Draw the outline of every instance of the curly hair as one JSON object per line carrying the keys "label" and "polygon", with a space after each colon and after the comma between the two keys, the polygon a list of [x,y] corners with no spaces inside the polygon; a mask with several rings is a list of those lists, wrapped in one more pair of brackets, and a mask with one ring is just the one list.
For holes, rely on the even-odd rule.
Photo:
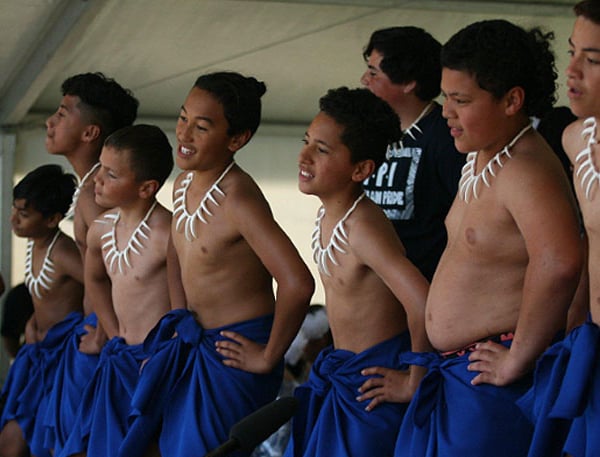
{"label": "curly hair", "polygon": [[366,61],[374,50],[382,54],[381,69],[394,84],[401,84],[416,81],[415,96],[424,101],[430,101],[439,95],[441,74],[440,56],[441,44],[427,32],[421,28],[409,26],[381,29],[373,32],[368,43],[363,52],[363,56]]}
{"label": "curly hair", "polygon": [[552,32],[544,34],[538,27],[528,31],[505,20],[489,20],[473,23],[458,32],[442,47],[441,58],[442,67],[466,72],[474,76],[482,89],[491,92],[498,100],[514,87],[521,87],[525,92],[524,112],[529,116],[542,116],[552,108],[556,100],[555,91],[557,74],[550,42],[554,37]]}
{"label": "curly hair", "polygon": [[58,213],[64,216],[67,212],[71,204],[72,199],[77,183],[77,179],[73,174],[65,173],[60,165],[52,164],[41,166],[28,173],[13,189],[13,200],[20,199],[26,200],[26,204],[42,214],[45,219]]}
{"label": "curly hair", "polygon": [[113,79],[107,77],[100,72],[75,75],[65,80],[61,87],[63,95],[77,96],[81,101],[81,109],[90,116],[90,122],[99,124],[101,131],[101,139],[103,140],[114,131],[126,126],[132,125],[136,118],[139,103],[130,90],[123,88]]}
{"label": "curly hair", "polygon": [[388,144],[398,140],[401,136],[400,121],[394,110],[384,101],[366,89],[349,89],[345,86],[335,89],[331,89],[319,101],[320,110],[335,120],[344,129],[340,140],[350,149],[352,162],[356,163],[363,160],[373,160],[377,168],[385,159]]}
{"label": "curly hair", "polygon": [[194,87],[210,92],[223,106],[224,115],[229,124],[228,133],[231,136],[248,130],[253,136],[261,122],[261,98],[266,91],[266,85],[262,82],[253,77],[247,77],[235,72],[216,72],[200,76],[196,81]]}

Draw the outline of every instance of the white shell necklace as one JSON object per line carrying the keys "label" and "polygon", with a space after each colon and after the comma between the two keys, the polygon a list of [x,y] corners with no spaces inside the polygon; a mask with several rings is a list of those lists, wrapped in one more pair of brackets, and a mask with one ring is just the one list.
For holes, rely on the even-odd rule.
{"label": "white shell necklace", "polygon": [[30,239],[27,244],[26,258],[25,263],[25,283],[30,293],[39,299],[41,299],[42,289],[49,291],[54,279],[52,275],[55,271],[53,262],[50,258],[50,254],[53,247],[61,232],[58,229],[48,247],[38,275],[36,277],[33,272],[33,253],[34,241]]}
{"label": "white shell necklace", "polygon": [[585,141],[586,136],[589,136],[587,140],[587,145],[576,157],[577,170],[575,174],[579,179],[581,187],[585,192],[586,199],[591,200],[592,193],[595,187],[600,181],[600,175],[594,163],[591,155],[592,149],[592,145],[597,143],[595,138],[597,125],[595,117],[588,117],[583,124],[582,137]]}
{"label": "white shell necklace", "polygon": [[[433,102],[430,102],[417,117],[410,126],[402,131],[403,135],[408,135],[414,140],[416,140],[416,136],[413,132],[413,130],[421,134],[423,133],[421,129],[418,125],[422,118],[429,113],[433,105]],[[388,148],[386,155],[386,159],[389,160],[391,156],[392,149]],[[404,149],[402,138],[399,142],[400,148],[401,150]]]}
{"label": "white shell necklace", "polygon": [[67,213],[65,217],[68,218],[72,218],[82,189],[86,182],[89,178],[96,170],[100,165],[99,161],[86,173],[80,182],[75,190],[73,195],[71,204]]}
{"label": "white shell necklace", "polygon": [[348,235],[345,230],[344,223],[356,207],[361,200],[365,197],[364,191],[354,202],[350,208],[342,218],[338,222],[334,228],[329,242],[327,248],[322,248],[321,243],[321,223],[326,211],[323,206],[319,209],[315,224],[315,228],[312,234],[312,240],[311,244],[313,251],[313,258],[318,267],[319,271],[330,277],[331,274],[327,265],[328,258],[335,265],[339,265],[335,257],[335,251],[345,254],[346,252],[341,245],[348,246]]}
{"label": "white shell necklace", "polygon": [[236,161],[232,161],[219,177],[208,190],[202,199],[196,211],[191,214],[186,210],[186,199],[187,191],[193,179],[193,172],[188,173],[186,177],[182,180],[181,185],[174,193],[175,197],[173,204],[174,208],[173,215],[176,219],[176,230],[178,232],[183,223],[185,233],[185,237],[188,241],[192,241],[197,238],[196,227],[196,220],[199,219],[202,223],[207,224],[208,222],[205,216],[213,216],[207,206],[208,201],[212,202],[215,206],[220,206],[213,193],[217,193],[221,196],[225,196],[225,193],[217,186],[234,165]]}
{"label": "white shell necklace", "polygon": [[532,124],[528,124],[506,146],[493,157],[488,162],[479,174],[475,174],[475,167],[478,151],[468,153],[465,165],[463,166],[461,176],[459,183],[459,189],[460,197],[468,204],[471,196],[478,200],[478,184],[483,181],[486,187],[490,187],[491,178],[496,176],[494,169],[496,165],[500,168],[504,167],[503,159],[505,155],[509,159],[512,157],[509,151],[516,143],[528,130],[532,128]]}
{"label": "white shell necklace", "polygon": [[[131,268],[130,256],[130,252],[141,256],[139,249],[144,247],[143,243],[138,239],[141,237],[148,241],[151,230],[147,223],[150,216],[157,204],[156,200],[151,206],[131,236],[125,248],[121,251],[118,250],[116,238],[116,226],[120,218],[120,212],[105,215],[104,218],[112,222],[112,227],[110,231],[101,236],[101,240],[106,240],[102,246],[102,251],[106,250],[104,257],[105,261],[109,266],[110,272],[115,272],[114,266],[116,265],[120,274],[122,274],[124,266]],[[97,222],[107,223],[99,219]]]}

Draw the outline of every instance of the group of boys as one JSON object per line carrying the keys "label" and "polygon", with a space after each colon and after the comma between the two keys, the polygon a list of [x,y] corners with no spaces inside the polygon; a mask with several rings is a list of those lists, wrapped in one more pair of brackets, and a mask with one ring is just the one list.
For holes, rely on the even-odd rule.
{"label": "group of boys", "polygon": [[[333,345],[318,354],[306,383],[295,390],[299,402],[285,456],[526,456],[598,456],[598,346],[597,213],[592,205],[600,186],[600,172],[596,166],[596,115],[600,115],[600,1],[586,0],[577,3],[566,79],[572,112],[580,119],[564,130],[563,145],[572,163],[578,206],[560,161],[530,121],[550,111],[555,100],[555,69],[548,35],[501,20],[479,21],[460,30],[443,46],[421,28],[397,27],[376,31],[364,51],[368,69],[361,79],[366,89],[333,88],[319,100],[319,110],[306,132],[298,160],[300,191],[321,199],[311,245],[324,287]],[[175,163],[182,171],[174,181],[172,214],[156,201],[156,194],[173,168],[172,149],[163,131],[151,125],[133,125],[138,105],[132,94],[101,74],[78,75],[65,81],[60,109],[47,120],[47,150],[67,157],[81,181],[52,164],[32,171],[15,188],[11,221],[16,235],[28,238],[25,281],[33,298],[34,314],[28,325],[28,342],[17,356],[3,391],[6,401],[0,424],[0,456],[70,456],[203,455],[226,441],[231,425],[275,398],[282,381],[282,357],[304,319],[315,284],[292,242],[273,219],[269,206],[254,180],[235,163],[235,155],[252,137],[259,126],[264,83],[231,71],[200,75],[182,104],[176,127]],[[61,231],[58,222],[73,208],[75,242]],[[441,86],[444,103],[435,103]]]}

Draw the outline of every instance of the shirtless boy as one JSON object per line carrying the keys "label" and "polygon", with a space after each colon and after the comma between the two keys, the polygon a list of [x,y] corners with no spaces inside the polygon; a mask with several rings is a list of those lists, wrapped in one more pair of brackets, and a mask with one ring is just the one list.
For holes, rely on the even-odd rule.
{"label": "shirtless boy", "polygon": [[[138,102],[129,91],[101,73],[86,73],[72,76],[64,81],[61,88],[63,96],[56,112],[46,120],[47,133],[45,145],[49,154],[65,156],[80,179],[69,213],[73,216],[74,236],[83,258],[85,257],[87,231],[94,220],[105,210],[95,202],[93,177],[99,166],[98,161],[104,141],[115,130],[132,124],[137,114]],[[99,352],[106,339],[104,332],[96,332],[97,318],[88,301],[84,300],[84,318],[74,331],[70,343],[66,346],[57,371],[57,376],[52,389],[46,424],[49,428],[45,446],[59,452],[72,428],[83,390],[89,381],[96,367]]]}
{"label": "shirtless boy", "polygon": [[[103,348],[96,373],[84,393],[75,426],[60,455],[66,456],[79,453],[90,456],[112,457],[116,455],[127,428],[132,393],[136,386],[141,363],[147,357],[142,344],[148,333],[170,309],[168,291],[166,260],[171,220],[171,213],[157,202],[155,196],[173,169],[172,149],[165,134],[158,127],[141,124],[118,130],[107,138],[100,157],[100,167],[94,178],[96,201],[100,206],[113,208],[100,216],[90,227],[87,237],[88,253],[85,266],[85,284],[95,309],[110,308],[109,312],[98,314],[110,340]],[[115,321],[103,322],[103,316],[115,316]]]}
{"label": "shirtless boy", "polygon": [[41,457],[50,455],[44,448],[44,417],[48,400],[48,395],[62,350],[69,336],[81,318],[81,307],[83,296],[83,268],[80,254],[74,241],[57,227],[68,210],[76,184],[75,176],[64,173],[59,165],[44,165],[27,174],[14,188],[11,221],[15,235],[28,238],[25,268],[25,282],[32,296],[36,324],[34,338],[21,348],[9,372],[2,394],[6,402],[0,423],[0,455],[6,457],[27,455],[30,449],[32,454]]}
{"label": "shirtless boy", "polygon": [[[255,181],[234,162],[235,153],[251,139],[260,122],[261,98],[266,86],[253,78],[230,72],[200,75],[182,106],[176,129],[177,143],[176,163],[183,171],[174,182],[174,203],[172,233],[173,249],[169,258],[169,283],[172,307],[181,308],[165,316],[154,336],[165,336],[169,344],[152,356],[142,373],[139,385],[145,385],[145,377],[171,378],[149,382],[161,390],[145,403],[138,403],[134,396],[134,407],[141,412],[126,439],[120,456],[139,455],[140,442],[156,425],[157,416],[163,420],[159,443],[162,455],[172,457],[204,454],[227,440],[230,427],[243,417],[275,398],[282,380],[282,358],[304,319],[314,287],[313,279],[290,240],[276,223],[265,199]],[[275,297],[273,291],[273,279],[277,285]],[[170,339],[175,329],[178,337]]]}
{"label": "shirtless boy", "polygon": [[515,403],[531,383],[531,372],[538,357],[565,326],[567,310],[579,280],[582,258],[577,214],[568,181],[559,161],[539,134],[530,127],[529,116],[538,116],[552,106],[555,91],[553,60],[547,37],[538,30],[527,31],[506,21],[494,20],[472,24],[455,34],[442,48],[442,91],[445,97],[443,112],[458,150],[468,154],[456,198],[446,220],[449,240],[430,288],[426,306],[427,335],[439,353],[420,358],[430,369],[411,403],[396,446],[396,456],[526,455],[533,428]]}
{"label": "shirtless boy", "polygon": [[[364,195],[363,182],[383,162],[388,145],[402,134],[397,116],[390,106],[366,89],[350,90],[344,87],[328,92],[320,101],[320,110],[303,137],[305,145],[299,156],[299,188],[304,193],[318,196],[322,203],[313,235],[313,252],[325,290],[327,310],[334,346],[323,350],[313,365],[308,382],[295,390],[301,409],[294,418],[292,437],[285,456],[359,457],[391,455],[406,406],[424,373],[421,367],[410,368],[400,363],[400,354],[411,350],[423,352],[431,349],[425,334],[424,313],[428,283],[415,265],[410,262],[392,224],[381,209]],[[386,392],[386,377],[373,376],[364,397],[355,398],[366,379],[362,369],[372,365],[393,369],[404,368],[404,372],[389,370],[399,378],[394,392]]]}

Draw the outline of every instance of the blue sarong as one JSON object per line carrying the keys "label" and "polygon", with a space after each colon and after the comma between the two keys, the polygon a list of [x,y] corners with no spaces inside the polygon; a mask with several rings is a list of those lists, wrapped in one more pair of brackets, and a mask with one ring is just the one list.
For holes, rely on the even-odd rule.
{"label": "blue sarong", "polygon": [[[261,344],[267,344],[273,320],[272,315],[209,330],[202,329],[188,310],[173,310],[162,318],[146,340],[144,349],[152,356],[143,368],[132,402],[131,426],[122,444],[118,455],[124,457],[142,456],[146,448],[141,443],[146,444],[160,432],[159,441],[160,451],[163,456],[175,457],[202,456],[227,440],[231,426],[249,414],[275,399],[282,381],[283,364],[279,365],[272,373],[264,375],[250,373],[223,365],[223,357],[216,352],[215,342],[226,339],[219,332],[226,330],[233,331]],[[233,453],[240,456],[250,454]]]}
{"label": "blue sarong", "polygon": [[102,350],[97,368],[92,379],[84,391],[78,411],[75,425],[61,452],[57,457],[64,457],[86,451],[88,457],[115,457],[128,427],[128,419],[131,409],[131,401],[139,376],[139,371],[142,363],[146,357],[142,345],[126,345],[124,338],[116,337],[108,341]]}
{"label": "blue sarong", "polygon": [[88,332],[84,329],[85,325],[97,326],[97,317],[95,313],[90,313],[75,327],[66,344],[57,366],[54,384],[50,393],[44,422],[45,428],[45,435],[44,444],[47,449],[54,449],[54,454],[59,455],[75,423],[76,415],[85,388],[91,379],[98,363],[99,355],[86,354],[79,351],[80,338]]}
{"label": "blue sarong", "polygon": [[[406,363],[426,366],[428,370],[409,406],[398,436],[395,452],[395,457],[454,457],[458,456],[515,457],[527,455],[533,428],[516,403],[532,384],[532,377],[528,376],[508,386],[499,387],[488,384],[475,386],[470,383],[477,373],[467,371],[469,352],[454,358],[443,358],[439,353],[407,353],[401,358]],[[506,347],[512,342],[503,342]]]}
{"label": "blue sarong", "polygon": [[561,341],[552,346],[546,351],[537,364],[534,387],[518,402],[535,423],[535,433],[530,453],[531,457],[562,456],[564,451],[575,457],[586,457],[597,456],[600,452],[600,363],[600,328],[590,321],[573,330]]}
{"label": "blue sarong", "polygon": [[383,403],[370,412],[364,410],[368,402],[358,402],[355,398],[359,395],[358,388],[369,378],[361,374],[362,369],[375,366],[404,370],[408,369],[408,365],[400,364],[400,354],[410,350],[410,338],[407,332],[382,342],[358,354],[345,350],[326,348],[319,355],[313,365],[307,382],[296,389],[295,395],[299,403],[299,409],[292,421],[292,434],[285,453],[286,457],[308,456],[313,457],[381,457],[392,456],[398,431],[407,407],[407,403]]}
{"label": "blue sarong", "polygon": [[72,312],[64,320],[51,327],[42,341],[37,343],[24,345],[19,351],[11,367],[1,395],[7,400],[0,421],[0,428],[4,427],[7,421],[14,420],[18,423],[29,446],[32,453],[38,457],[50,457],[50,453],[44,446],[45,429],[43,424],[48,404],[48,398],[53,384],[57,366],[69,336],[82,317],[80,312]]}

